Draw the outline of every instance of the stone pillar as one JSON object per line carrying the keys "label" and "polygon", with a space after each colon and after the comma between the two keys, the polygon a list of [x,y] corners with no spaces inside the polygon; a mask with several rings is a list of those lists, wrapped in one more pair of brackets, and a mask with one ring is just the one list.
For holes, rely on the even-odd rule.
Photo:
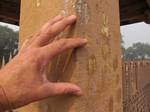
{"label": "stone pillar", "polygon": [[56,81],[71,82],[76,84],[80,86],[85,94],[81,97],[67,96],[61,96],[47,99],[43,101],[38,102],[25,107],[18,110],[20,112],[122,112],[122,81],[121,64],[120,35],[119,4],[119,0],[55,0],[22,0],[21,6],[20,39],[20,45],[25,39],[29,38],[34,33],[47,21],[61,12],[67,15],[76,14],[78,18],[77,23],[72,27],[66,30],[61,36],[63,38],[76,36],[81,37],[87,38],[89,41],[88,45],[83,48],[80,48],[76,50],[71,50],[59,56],[51,62],[50,67],[48,71],[48,76],[50,80]]}

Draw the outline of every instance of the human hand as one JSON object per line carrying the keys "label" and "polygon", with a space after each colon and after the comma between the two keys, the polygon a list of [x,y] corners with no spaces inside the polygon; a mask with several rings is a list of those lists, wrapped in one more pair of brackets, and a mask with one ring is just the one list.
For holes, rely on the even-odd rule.
{"label": "human hand", "polygon": [[[76,22],[76,17],[74,16],[64,17],[59,15],[44,25],[38,33],[34,35],[32,39],[25,42],[22,47],[18,55],[0,71],[0,85],[3,89],[6,96],[10,104],[3,104],[5,105],[5,109],[10,109],[9,105],[13,109],[30,103],[36,101],[49,97],[57,95],[66,94],[81,95],[82,93],[80,88],[76,85],[69,83],[57,83],[49,82],[46,76],[45,69],[50,61],[56,56],[61,53],[68,49],[73,48],[75,48],[87,44],[87,39],[75,38],[55,40],[56,36],[60,33],[67,27]],[[1,101],[2,99],[0,98],[0,103],[3,103],[7,101]]]}

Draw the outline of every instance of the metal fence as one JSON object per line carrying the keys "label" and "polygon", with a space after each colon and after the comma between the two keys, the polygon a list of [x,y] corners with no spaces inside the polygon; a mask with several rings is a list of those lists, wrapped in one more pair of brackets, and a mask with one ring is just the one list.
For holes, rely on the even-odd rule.
{"label": "metal fence", "polygon": [[139,60],[137,61],[131,61],[123,63],[123,108],[124,112],[150,112],[150,60]]}

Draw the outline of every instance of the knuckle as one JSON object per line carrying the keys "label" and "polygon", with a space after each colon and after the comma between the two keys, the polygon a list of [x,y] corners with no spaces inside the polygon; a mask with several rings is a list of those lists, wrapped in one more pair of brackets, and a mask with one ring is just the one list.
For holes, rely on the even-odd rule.
{"label": "knuckle", "polygon": [[51,25],[47,25],[43,26],[43,27],[40,31],[40,36],[47,36],[53,32],[53,29]]}
{"label": "knuckle", "polygon": [[32,62],[37,63],[39,59],[39,54],[40,54],[38,50],[39,49],[33,49],[29,51],[27,55],[28,60]]}
{"label": "knuckle", "polygon": [[51,35],[53,32],[53,30],[50,26],[49,28],[43,31],[43,37]]}
{"label": "knuckle", "polygon": [[69,20],[65,19],[61,22],[65,25],[68,25],[68,21]]}
{"label": "knuckle", "polygon": [[65,88],[63,92],[64,94],[68,94],[70,92],[68,88]]}
{"label": "knuckle", "polygon": [[62,40],[58,40],[60,41],[58,42],[60,47],[62,48],[66,46],[68,42],[68,40],[66,39],[60,39]]}
{"label": "knuckle", "polygon": [[66,48],[68,40],[66,39],[62,39],[58,40],[55,44],[54,48],[58,50],[56,51],[62,51]]}

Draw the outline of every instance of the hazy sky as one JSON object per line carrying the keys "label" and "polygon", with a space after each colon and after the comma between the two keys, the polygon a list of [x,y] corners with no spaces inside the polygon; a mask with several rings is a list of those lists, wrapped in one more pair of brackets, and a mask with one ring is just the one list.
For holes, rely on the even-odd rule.
{"label": "hazy sky", "polygon": [[[125,47],[129,47],[130,46],[134,43],[139,42],[149,43],[150,45],[150,25],[143,23],[137,23],[139,24],[126,25],[121,27],[121,34],[123,35],[123,39],[125,43]],[[10,25],[3,23],[0,22],[0,25],[7,26],[15,30],[19,30],[19,27],[14,25]]]}
{"label": "hazy sky", "polygon": [[135,24],[123,26],[121,28],[121,33],[123,37],[124,43],[125,41],[125,46],[128,47],[132,45],[133,43],[140,42],[149,43],[150,45],[150,25],[143,23],[137,23],[139,24]]}
{"label": "hazy sky", "polygon": [[5,26],[7,26],[15,31],[18,31],[19,29],[19,27],[15,25],[8,24],[0,22],[0,25]]}

